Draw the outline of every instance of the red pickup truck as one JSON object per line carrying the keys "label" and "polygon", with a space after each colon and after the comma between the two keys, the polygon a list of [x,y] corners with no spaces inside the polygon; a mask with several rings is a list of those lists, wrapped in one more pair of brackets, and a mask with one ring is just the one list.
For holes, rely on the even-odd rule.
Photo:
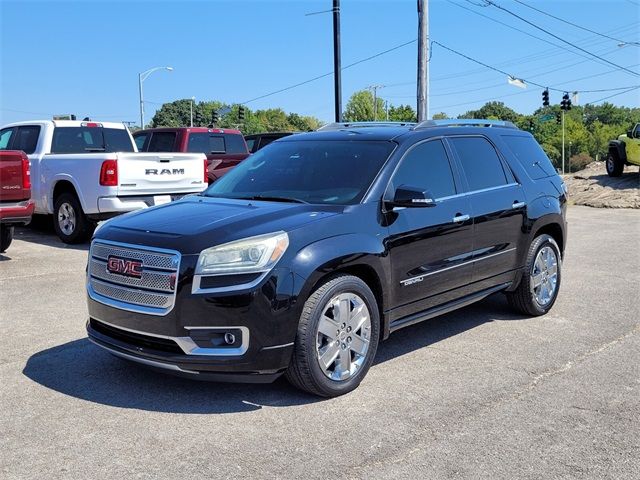
{"label": "red pickup truck", "polygon": [[31,198],[31,188],[29,159],[24,152],[20,151],[5,150],[0,152],[0,252],[6,251],[13,239],[14,225],[29,224],[36,204]]}
{"label": "red pickup truck", "polygon": [[156,128],[136,131],[133,136],[139,152],[178,152],[203,153],[207,156],[208,164],[208,178],[209,184],[218,179],[243,160],[250,155],[244,138],[239,130],[230,129],[195,127],[182,127],[180,128]]}

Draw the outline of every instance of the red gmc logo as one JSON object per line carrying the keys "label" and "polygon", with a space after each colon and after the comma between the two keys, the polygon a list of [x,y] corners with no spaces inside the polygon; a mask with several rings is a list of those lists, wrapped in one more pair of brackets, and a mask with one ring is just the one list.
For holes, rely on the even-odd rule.
{"label": "red gmc logo", "polygon": [[107,271],[111,273],[137,278],[141,278],[142,274],[142,262],[137,260],[126,259],[113,256],[109,256],[107,263]]}

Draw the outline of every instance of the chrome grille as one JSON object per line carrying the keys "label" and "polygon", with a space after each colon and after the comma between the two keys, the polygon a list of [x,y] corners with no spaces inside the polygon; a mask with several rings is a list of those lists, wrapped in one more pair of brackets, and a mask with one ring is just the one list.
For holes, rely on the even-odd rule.
{"label": "chrome grille", "polygon": [[[92,243],[89,256],[88,269],[88,292],[90,297],[97,301],[120,309],[156,315],[166,315],[174,306],[176,293],[175,289],[176,277],[179,271],[180,253],[173,251],[97,240]],[[107,259],[112,256],[128,260],[134,260],[142,262],[142,274],[140,278],[109,272],[107,268]]]}

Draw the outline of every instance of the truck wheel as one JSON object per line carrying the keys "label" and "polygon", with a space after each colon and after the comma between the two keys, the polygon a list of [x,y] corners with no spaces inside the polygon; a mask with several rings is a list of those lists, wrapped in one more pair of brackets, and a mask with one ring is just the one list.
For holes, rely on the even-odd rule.
{"label": "truck wheel", "polygon": [[83,211],[79,201],[75,195],[71,193],[63,193],[55,199],[54,206],[54,228],[57,235],[64,243],[71,244],[83,243],[90,237],[96,225],[86,217]]}
{"label": "truck wheel", "polygon": [[609,154],[606,160],[606,169],[609,176],[614,177],[618,177],[622,175],[624,168],[624,163],[619,157],[617,153],[609,153]]}
{"label": "truck wheel", "polygon": [[525,265],[525,271],[519,285],[515,291],[507,293],[507,298],[511,306],[521,313],[526,315],[537,316],[544,315],[551,309],[557,298],[561,281],[561,257],[558,245],[551,236],[544,234],[535,238],[529,248]]}
{"label": "truck wheel", "polygon": [[14,231],[14,227],[9,225],[0,225],[0,253],[5,252],[11,244],[12,242]]}
{"label": "truck wheel", "polygon": [[349,275],[339,275],[328,280],[313,292],[304,305],[294,346],[291,362],[285,374],[290,383],[301,390],[324,397],[334,397],[353,391],[364,378],[374,359],[378,344],[380,324],[376,299],[370,289],[360,278]]}

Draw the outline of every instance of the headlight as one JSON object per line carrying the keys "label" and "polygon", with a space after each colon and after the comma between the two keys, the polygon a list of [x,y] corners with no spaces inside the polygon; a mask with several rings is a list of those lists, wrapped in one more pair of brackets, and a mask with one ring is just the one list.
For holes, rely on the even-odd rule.
{"label": "headlight", "polygon": [[286,232],[281,231],[274,233],[252,237],[209,248],[200,253],[195,273],[199,275],[207,275],[241,273],[252,273],[266,271],[272,268],[283,255],[290,243]]}

